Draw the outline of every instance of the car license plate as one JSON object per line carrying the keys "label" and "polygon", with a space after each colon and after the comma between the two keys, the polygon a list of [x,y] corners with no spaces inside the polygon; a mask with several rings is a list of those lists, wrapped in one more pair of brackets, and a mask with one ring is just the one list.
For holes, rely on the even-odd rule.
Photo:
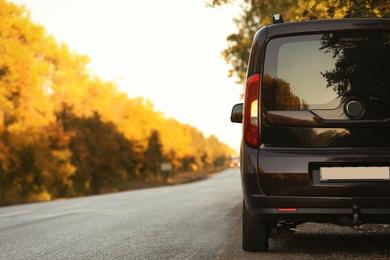
{"label": "car license plate", "polygon": [[390,180],[390,174],[389,167],[320,167],[320,181],[334,181],[363,180]]}

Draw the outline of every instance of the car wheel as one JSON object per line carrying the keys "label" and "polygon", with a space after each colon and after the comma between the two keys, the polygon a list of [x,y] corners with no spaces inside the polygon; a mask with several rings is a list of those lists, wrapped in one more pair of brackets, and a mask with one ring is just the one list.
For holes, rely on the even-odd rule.
{"label": "car wheel", "polygon": [[255,220],[251,218],[244,202],[243,203],[243,236],[242,247],[244,251],[253,252],[262,252],[268,250],[268,241],[269,235],[268,224],[265,222],[260,222]]}

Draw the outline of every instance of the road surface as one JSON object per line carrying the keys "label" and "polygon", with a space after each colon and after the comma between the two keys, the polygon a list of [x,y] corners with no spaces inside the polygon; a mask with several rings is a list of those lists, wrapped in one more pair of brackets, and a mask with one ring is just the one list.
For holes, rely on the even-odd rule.
{"label": "road surface", "polygon": [[239,216],[231,216],[231,212],[241,201],[241,191],[239,169],[229,169],[218,174],[212,178],[194,183],[181,185],[147,189],[51,202],[22,205],[0,208],[0,260],[7,259],[13,260],[24,259],[140,259],[211,259],[216,257],[219,250],[223,245],[233,226],[235,226]]}
{"label": "road surface", "polygon": [[239,169],[228,169],[208,179],[188,184],[147,189],[43,203],[37,203],[0,208],[0,260],[35,259],[158,259],[313,259],[383,259],[390,258],[390,227],[386,225],[366,225],[358,229],[322,224],[310,223],[298,226],[295,230],[281,233],[270,239],[270,251],[263,253],[248,253],[241,250],[242,199]]}

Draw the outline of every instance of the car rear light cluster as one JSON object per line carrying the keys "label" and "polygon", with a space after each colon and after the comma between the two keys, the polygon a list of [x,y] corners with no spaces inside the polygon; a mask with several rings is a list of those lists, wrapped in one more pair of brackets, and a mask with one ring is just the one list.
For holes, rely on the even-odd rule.
{"label": "car rear light cluster", "polygon": [[260,79],[260,74],[254,74],[247,79],[244,104],[244,136],[246,144],[252,147],[257,148],[259,145],[259,133],[258,106]]}

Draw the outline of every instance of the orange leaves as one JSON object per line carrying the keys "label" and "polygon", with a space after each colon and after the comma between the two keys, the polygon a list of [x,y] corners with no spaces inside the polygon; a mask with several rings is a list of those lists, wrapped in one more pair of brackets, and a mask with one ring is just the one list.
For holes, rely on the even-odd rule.
{"label": "orange leaves", "polygon": [[[174,119],[168,118],[161,112],[155,111],[152,102],[143,98],[130,99],[126,94],[119,91],[115,83],[104,81],[89,71],[88,66],[90,59],[84,55],[79,55],[69,50],[65,44],[58,45],[54,38],[47,35],[43,27],[31,23],[27,11],[10,3],[0,0],[0,179],[5,188],[0,190],[0,205],[4,205],[39,200],[48,200],[57,198],[128,189],[134,179],[142,180],[142,169],[159,169],[157,164],[152,167],[145,167],[145,156],[157,149],[160,160],[168,160],[173,163],[175,170],[186,170],[185,165],[190,165],[192,169],[202,169],[213,166],[213,162],[230,150],[215,138],[207,139],[194,127],[182,124]],[[158,148],[149,147],[154,133]]]}

